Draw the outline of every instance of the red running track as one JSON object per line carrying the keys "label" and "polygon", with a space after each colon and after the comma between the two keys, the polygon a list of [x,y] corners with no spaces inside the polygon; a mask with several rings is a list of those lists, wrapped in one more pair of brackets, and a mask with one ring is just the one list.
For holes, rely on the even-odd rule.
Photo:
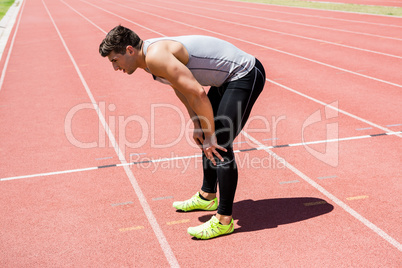
{"label": "red running track", "polygon": [[376,0],[324,0],[322,1],[309,1],[312,2],[317,2],[332,3],[349,4],[366,5],[385,6],[398,7],[402,7],[402,2],[397,0],[384,0],[380,1]]}
{"label": "red running track", "polygon": [[[210,266],[297,267],[396,267],[401,265],[400,222],[401,184],[400,107],[402,82],[399,72],[401,65],[401,19],[385,17],[221,1],[100,1],[72,0],[53,1],[26,0],[20,12],[20,24],[14,28],[15,39],[8,64],[1,60],[1,69],[5,71],[4,82],[0,90],[0,160],[1,250],[0,261],[1,267],[106,266],[143,267],[169,266],[198,267],[206,258]],[[98,55],[97,49],[106,32],[119,23],[132,28],[144,39],[163,35],[206,34],[224,38],[258,57],[267,68],[267,85],[252,113],[249,123],[236,141],[237,156],[240,178],[234,208],[236,231],[231,235],[207,241],[192,240],[186,232],[186,228],[207,220],[214,212],[177,213],[171,206],[173,201],[187,198],[197,191],[201,182],[199,151],[189,141],[188,119],[182,106],[171,90],[160,84],[154,83],[149,75],[139,72],[131,76],[113,72],[110,63]],[[11,47],[9,42],[3,55],[8,55]],[[103,125],[105,121],[110,130],[106,133]]]}

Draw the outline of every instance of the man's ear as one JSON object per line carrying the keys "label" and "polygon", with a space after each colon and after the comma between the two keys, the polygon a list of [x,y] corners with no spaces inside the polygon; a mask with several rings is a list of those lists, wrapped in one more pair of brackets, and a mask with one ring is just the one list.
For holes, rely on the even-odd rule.
{"label": "man's ear", "polygon": [[132,45],[128,45],[126,48],[126,53],[130,53],[128,54],[132,55],[136,52],[135,51],[134,47],[130,46]]}

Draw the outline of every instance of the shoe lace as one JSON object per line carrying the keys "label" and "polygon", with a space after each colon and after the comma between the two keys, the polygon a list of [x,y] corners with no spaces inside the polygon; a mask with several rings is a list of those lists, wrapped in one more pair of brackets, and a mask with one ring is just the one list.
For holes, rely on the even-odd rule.
{"label": "shoe lace", "polygon": [[213,229],[215,229],[218,225],[220,223],[213,221],[212,219],[203,224],[203,231],[207,231]]}
{"label": "shoe lace", "polygon": [[189,199],[182,202],[184,203],[182,203],[184,207],[190,207],[195,203],[197,203],[197,198],[194,196]]}

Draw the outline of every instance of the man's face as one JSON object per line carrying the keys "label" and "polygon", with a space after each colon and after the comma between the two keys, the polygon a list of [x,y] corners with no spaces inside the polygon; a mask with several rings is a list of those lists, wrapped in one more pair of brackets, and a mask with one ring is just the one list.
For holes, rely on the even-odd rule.
{"label": "man's face", "polygon": [[115,53],[113,50],[108,56],[108,58],[111,62],[115,71],[121,70],[125,73],[129,74],[130,76],[136,70],[138,66],[136,66],[136,57],[137,53],[136,52],[132,47],[128,47],[125,54]]}

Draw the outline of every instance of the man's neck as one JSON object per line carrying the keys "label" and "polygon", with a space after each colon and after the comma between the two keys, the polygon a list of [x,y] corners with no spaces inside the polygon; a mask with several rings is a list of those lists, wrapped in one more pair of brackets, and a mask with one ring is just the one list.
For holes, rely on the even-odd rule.
{"label": "man's neck", "polygon": [[147,70],[147,67],[145,59],[145,55],[143,50],[144,46],[144,45],[143,43],[138,53],[138,67],[145,70],[146,68]]}

